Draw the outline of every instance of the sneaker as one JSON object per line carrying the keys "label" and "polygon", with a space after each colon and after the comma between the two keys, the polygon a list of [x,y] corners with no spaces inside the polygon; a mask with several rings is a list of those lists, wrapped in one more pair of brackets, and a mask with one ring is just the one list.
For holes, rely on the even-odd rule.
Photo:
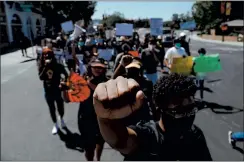
{"label": "sneaker", "polygon": [[63,129],[67,127],[63,119],[61,119],[61,126]]}
{"label": "sneaker", "polygon": [[229,144],[232,144],[232,138],[231,140],[232,131],[229,131],[228,134],[228,140]]}
{"label": "sneaker", "polygon": [[52,132],[53,135],[57,134],[58,132],[59,127],[58,126],[56,123],[53,127]]}

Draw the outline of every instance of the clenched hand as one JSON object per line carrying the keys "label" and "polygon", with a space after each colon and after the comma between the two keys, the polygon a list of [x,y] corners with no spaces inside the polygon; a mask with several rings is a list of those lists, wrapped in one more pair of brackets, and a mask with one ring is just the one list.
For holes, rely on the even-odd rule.
{"label": "clenched hand", "polygon": [[93,97],[93,101],[96,113],[98,117],[106,119],[121,119],[126,117],[133,113],[135,111],[141,108],[144,98],[144,93],[140,90],[139,85],[135,80],[131,79],[127,79],[120,76],[114,80],[112,79],[104,83],[100,83],[95,90]]}

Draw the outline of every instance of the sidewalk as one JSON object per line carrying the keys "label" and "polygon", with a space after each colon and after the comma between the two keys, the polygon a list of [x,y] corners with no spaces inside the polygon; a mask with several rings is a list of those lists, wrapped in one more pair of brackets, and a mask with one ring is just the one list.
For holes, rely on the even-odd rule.
{"label": "sidewalk", "polygon": [[224,45],[230,45],[242,47],[244,46],[243,42],[228,42],[226,41],[224,42],[216,40],[212,40],[204,39],[200,37],[195,34],[194,34],[189,37],[193,40],[194,40],[206,42],[211,43],[216,43]]}
{"label": "sidewalk", "polygon": [[33,49],[34,47],[33,52],[34,50],[34,55],[33,57],[32,47],[27,48],[27,56],[29,57],[23,57],[22,54],[21,50],[19,50],[5,54],[0,56],[1,62],[1,67],[8,65],[12,65],[18,63],[23,62],[34,59],[36,58],[35,47],[34,45]]}

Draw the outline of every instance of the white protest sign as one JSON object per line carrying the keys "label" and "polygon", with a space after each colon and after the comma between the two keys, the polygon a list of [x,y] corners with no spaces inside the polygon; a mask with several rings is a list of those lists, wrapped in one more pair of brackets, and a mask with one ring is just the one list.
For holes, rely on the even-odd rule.
{"label": "white protest sign", "polygon": [[163,31],[163,20],[160,18],[151,18],[150,21],[150,31],[151,35],[156,36],[164,34],[162,33]]}
{"label": "white protest sign", "polygon": [[63,23],[62,22],[61,26],[64,32],[67,33],[74,30],[74,26],[72,21],[67,21]]}
{"label": "white protest sign", "polygon": [[113,55],[113,49],[98,49],[98,55],[99,53],[98,57],[101,58],[102,58],[107,61],[110,61]]}
{"label": "white protest sign", "polygon": [[116,27],[116,36],[132,36],[133,32],[133,24],[128,24],[124,23],[118,24],[117,22]]}
{"label": "white protest sign", "polygon": [[107,30],[105,31],[106,39],[109,39],[113,37],[113,31],[111,30]]}

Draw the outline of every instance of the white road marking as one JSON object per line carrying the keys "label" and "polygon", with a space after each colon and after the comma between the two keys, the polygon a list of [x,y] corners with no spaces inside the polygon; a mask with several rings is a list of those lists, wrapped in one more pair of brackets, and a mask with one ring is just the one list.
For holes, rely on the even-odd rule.
{"label": "white road marking", "polygon": [[228,117],[222,116],[221,116],[225,121],[227,118]]}
{"label": "white road marking", "polygon": [[232,120],[232,125],[237,126],[235,127],[241,128],[241,126],[233,121]]}

